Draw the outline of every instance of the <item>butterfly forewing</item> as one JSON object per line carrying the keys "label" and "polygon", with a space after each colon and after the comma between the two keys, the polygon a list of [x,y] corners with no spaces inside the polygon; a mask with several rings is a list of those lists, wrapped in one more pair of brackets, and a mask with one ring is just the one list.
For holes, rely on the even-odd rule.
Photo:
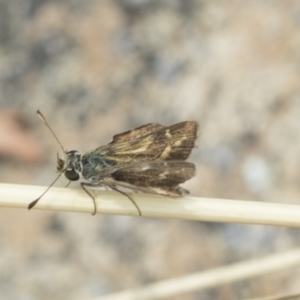
{"label": "butterfly forewing", "polygon": [[[164,134],[167,138],[165,142],[165,147],[161,154],[156,158],[162,160],[186,160],[190,154],[194,146],[195,140],[197,136],[197,127],[198,127],[196,122],[188,121],[190,122],[184,122],[173,125],[166,128]],[[163,134],[158,138],[162,142],[163,138]]]}
{"label": "butterfly forewing", "polygon": [[[132,162],[157,160],[185,160],[189,155],[194,146],[194,144],[197,134],[197,123],[190,121],[176,124],[168,127],[158,124],[150,124],[137,128],[138,132],[135,136],[134,130],[115,136],[112,142],[106,146],[100,147],[91,153],[93,155],[99,155],[118,164],[122,164]],[[125,139],[129,137],[129,141]]]}
{"label": "butterfly forewing", "polygon": [[134,129],[135,130],[131,130],[115,135],[114,135],[112,140],[109,144],[124,142],[135,139],[140,138],[146,135],[148,135],[165,127],[167,127],[166,126],[156,123],[149,123],[151,124],[147,124]]}

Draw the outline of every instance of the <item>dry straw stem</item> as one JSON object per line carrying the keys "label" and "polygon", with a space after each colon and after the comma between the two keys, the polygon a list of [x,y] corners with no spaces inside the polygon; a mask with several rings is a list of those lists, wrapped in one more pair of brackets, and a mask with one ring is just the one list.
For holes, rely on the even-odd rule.
{"label": "dry straw stem", "polygon": [[[206,198],[201,198],[186,196],[182,198],[169,198],[157,195],[130,193],[130,194],[139,207],[144,217],[152,217],[169,218],[215,222],[241,223],[250,224],[275,225],[300,227],[300,205],[295,205],[271,203],[247,201]],[[42,198],[33,209],[79,212],[84,212],[89,213],[93,212],[93,201],[82,189],[62,188],[51,188]],[[0,184],[0,206],[20,208],[27,208],[29,203],[37,198],[45,191],[46,187],[4,184]],[[129,199],[120,193],[108,191],[97,191],[96,198],[98,208],[97,213],[104,214],[110,214],[138,216],[138,211]]]}
{"label": "dry straw stem", "polygon": [[274,254],[267,257],[240,263],[234,264],[233,265],[190,275],[177,279],[162,281],[154,284],[148,285],[138,289],[125,291],[105,296],[95,299],[96,300],[144,300],[165,299],[177,295],[194,291],[199,291],[208,288],[214,287],[228,283],[250,278],[261,275],[280,270],[284,268],[294,267],[300,264],[300,249],[297,249],[279,254]]}
{"label": "dry straw stem", "polygon": [[249,300],[299,300],[300,298],[300,293],[295,294],[295,293],[293,294],[285,295],[281,295],[265,297],[261,298],[256,298],[246,299]]}

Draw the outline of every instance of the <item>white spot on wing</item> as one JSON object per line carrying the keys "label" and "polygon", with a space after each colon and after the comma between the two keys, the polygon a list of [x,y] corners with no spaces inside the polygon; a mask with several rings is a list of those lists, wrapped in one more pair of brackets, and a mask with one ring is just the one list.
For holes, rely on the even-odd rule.
{"label": "white spot on wing", "polygon": [[150,166],[148,165],[146,165],[141,168],[142,171],[146,171],[146,170],[150,169]]}
{"label": "white spot on wing", "polygon": [[181,145],[183,140],[179,140],[175,142],[174,145],[175,146],[180,146]]}
{"label": "white spot on wing", "polygon": [[124,153],[142,153],[146,151],[148,147],[142,147],[135,149],[131,149],[127,151],[124,151]]}
{"label": "white spot on wing", "polygon": [[169,130],[166,130],[166,135],[169,139],[171,136],[173,135],[171,135]]}
{"label": "white spot on wing", "polygon": [[169,172],[167,171],[164,172],[159,175],[159,178],[164,179],[167,177],[165,176],[169,174]]}

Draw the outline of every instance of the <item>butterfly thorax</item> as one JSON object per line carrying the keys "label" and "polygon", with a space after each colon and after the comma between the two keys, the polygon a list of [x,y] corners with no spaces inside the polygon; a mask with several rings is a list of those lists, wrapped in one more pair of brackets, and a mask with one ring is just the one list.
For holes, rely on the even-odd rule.
{"label": "butterfly thorax", "polygon": [[95,182],[99,181],[102,174],[100,173],[105,170],[109,170],[109,169],[117,164],[115,161],[109,159],[100,153],[93,151],[94,152],[87,153],[83,155],[81,160],[82,166],[82,176],[87,180]]}
{"label": "butterfly thorax", "polygon": [[79,152],[75,150],[71,150],[71,151],[66,152],[65,159],[62,159],[58,157],[57,162],[57,171],[59,172],[63,172],[67,179],[71,180],[69,181],[74,181],[79,180],[82,176],[82,169],[81,156],[80,152]]}

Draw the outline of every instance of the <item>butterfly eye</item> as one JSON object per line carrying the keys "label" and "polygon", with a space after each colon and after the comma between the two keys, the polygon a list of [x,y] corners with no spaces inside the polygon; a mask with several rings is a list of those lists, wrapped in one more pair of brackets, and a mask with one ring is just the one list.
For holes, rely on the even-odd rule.
{"label": "butterfly eye", "polygon": [[66,170],[65,173],[66,178],[70,180],[71,181],[75,181],[79,180],[80,176],[79,175],[74,169],[69,169],[71,170]]}

